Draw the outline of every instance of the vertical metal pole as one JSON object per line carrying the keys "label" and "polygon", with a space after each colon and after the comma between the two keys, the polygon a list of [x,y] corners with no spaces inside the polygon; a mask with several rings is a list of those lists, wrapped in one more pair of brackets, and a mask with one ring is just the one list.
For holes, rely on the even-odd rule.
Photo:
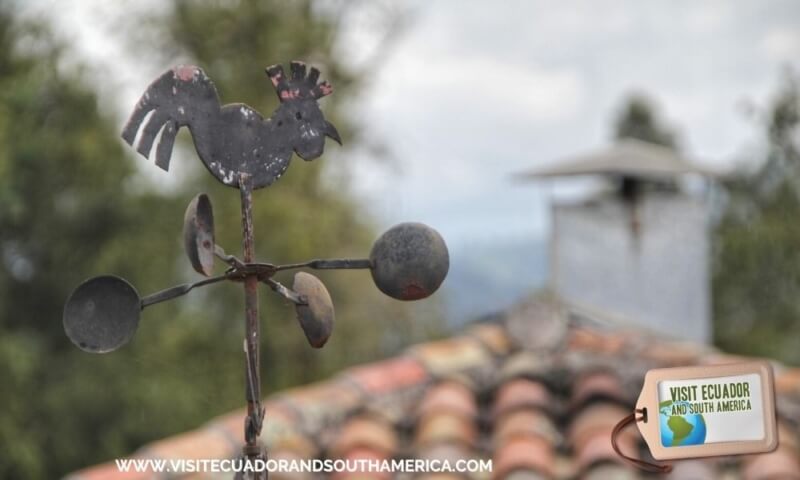
{"label": "vertical metal pole", "polygon": [[[244,345],[246,356],[246,385],[247,417],[245,421],[245,440],[244,455],[250,460],[262,458],[266,459],[258,442],[263,420],[263,411],[261,404],[259,361],[259,351],[260,325],[258,307],[258,278],[255,274],[246,276],[244,282],[245,304],[245,338]],[[254,263],[255,255],[252,210],[252,187],[249,175],[241,174],[239,185],[241,199],[243,234],[243,263]],[[256,474],[253,478],[266,478],[265,474]]]}

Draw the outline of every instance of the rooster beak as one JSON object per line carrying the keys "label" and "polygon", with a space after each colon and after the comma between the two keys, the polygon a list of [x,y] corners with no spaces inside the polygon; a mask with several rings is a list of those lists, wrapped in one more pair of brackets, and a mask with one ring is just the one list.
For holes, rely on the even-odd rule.
{"label": "rooster beak", "polygon": [[329,137],[335,141],[340,145],[343,145],[339,134],[335,127],[329,122],[325,120],[325,125],[324,134]]}

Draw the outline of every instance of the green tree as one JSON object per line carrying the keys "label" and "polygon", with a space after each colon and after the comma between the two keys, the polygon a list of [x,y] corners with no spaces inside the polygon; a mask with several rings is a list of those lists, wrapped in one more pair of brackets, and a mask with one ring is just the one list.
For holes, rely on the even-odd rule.
{"label": "green tree", "polygon": [[[135,174],[134,164],[122,152],[115,128],[99,111],[96,97],[81,74],[59,68],[63,47],[40,25],[21,24],[13,18],[6,3],[0,5],[0,233],[0,377],[4,385],[0,390],[0,443],[3,447],[0,478],[53,478],[64,469],[120,451],[145,435],[144,429],[121,417],[134,391],[144,387],[144,382],[130,381],[131,360],[83,355],[66,340],[60,321],[63,304],[72,287],[98,271],[125,275],[144,289],[153,289],[156,283],[176,278],[170,262],[143,262],[134,257],[173,258],[178,254],[174,239],[159,233],[173,226],[172,214],[180,215],[182,200],[145,191],[134,192],[125,187]],[[154,345],[140,342],[134,349],[137,355],[146,356]],[[166,428],[177,428],[168,418]],[[164,309],[174,315],[174,307]]]}
{"label": "green tree", "polygon": [[673,148],[677,147],[674,132],[658,118],[658,111],[650,98],[642,94],[634,94],[629,96],[621,110],[617,114],[614,125],[614,139],[619,140],[630,138],[640,140]]}
{"label": "green tree", "polygon": [[[218,285],[179,300],[147,308],[135,339],[123,349],[108,355],[89,355],[72,346],[62,332],[61,311],[71,289],[87,277],[110,272],[128,278],[143,295],[195,277],[180,249],[180,231],[185,204],[200,190],[208,191],[214,203],[219,243],[232,252],[240,251],[239,193],[216,183],[201,169],[193,151],[184,156],[196,169],[170,192],[147,188],[136,165],[151,169],[118,139],[120,128],[97,101],[95,78],[62,65],[64,46],[41,25],[22,25],[0,1],[0,273],[0,446],[0,478],[19,479],[55,478],[65,472],[127,454],[148,441],[191,428],[243,404],[243,302],[240,284]],[[268,114],[276,103],[263,71],[265,64],[299,58],[318,64],[338,90],[324,101],[327,117],[338,126],[345,139],[354,137],[357,127],[346,122],[342,107],[359,82],[332,55],[330,41],[339,25],[311,2],[245,1],[234,3],[175,1],[167,16],[151,19],[161,35],[154,36],[152,51],[180,54],[203,66],[216,81],[224,102],[244,101]],[[262,291],[263,372],[265,392],[315,379],[351,364],[393,353],[435,324],[435,313],[423,317],[422,328],[410,328],[412,310],[379,294],[364,271],[322,275],[337,305],[337,324],[328,346],[322,352],[311,349],[296,324],[291,307]],[[313,163],[296,162],[275,186],[255,193],[256,246],[260,260],[283,262],[319,257],[366,255],[375,233],[346,192],[339,158],[323,158]]]}
{"label": "green tree", "polygon": [[741,171],[725,182],[727,199],[723,216],[714,233],[715,258],[713,283],[714,291],[715,342],[726,350],[752,355],[766,356],[800,365],[800,355],[796,340],[800,334],[800,227],[796,219],[800,216],[800,157],[797,140],[800,129],[800,94],[797,75],[789,73],[766,114],[765,131],[766,148],[755,172]]}

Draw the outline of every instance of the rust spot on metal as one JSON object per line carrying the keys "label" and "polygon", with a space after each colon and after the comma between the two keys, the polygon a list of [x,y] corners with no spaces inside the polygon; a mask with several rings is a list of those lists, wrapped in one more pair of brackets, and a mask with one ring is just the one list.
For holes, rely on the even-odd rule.
{"label": "rust spot on metal", "polygon": [[175,76],[182,81],[187,82],[192,80],[199,69],[197,67],[190,65],[182,65],[174,68]]}
{"label": "rust spot on metal", "polygon": [[331,94],[333,93],[333,87],[328,82],[324,82],[319,85],[319,89],[323,97]]}
{"label": "rust spot on metal", "polygon": [[402,294],[403,300],[416,300],[425,298],[431,295],[425,289],[416,284],[412,283],[409,284],[403,289]]}
{"label": "rust spot on metal", "polygon": [[214,252],[215,238],[213,212],[210,200],[206,194],[199,194],[189,204],[185,214],[183,231],[185,252],[192,266],[197,272],[207,276],[212,275],[215,257]]}

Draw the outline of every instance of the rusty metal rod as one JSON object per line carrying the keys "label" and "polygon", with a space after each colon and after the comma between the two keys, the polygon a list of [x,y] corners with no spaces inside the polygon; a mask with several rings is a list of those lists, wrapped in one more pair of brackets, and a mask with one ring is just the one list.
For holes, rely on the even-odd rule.
{"label": "rusty metal rod", "polygon": [[269,286],[274,291],[286,299],[297,305],[308,305],[308,299],[303,295],[301,295],[270,278],[262,279],[262,282]]}
{"label": "rusty metal rod", "polygon": [[232,278],[236,275],[236,272],[227,272],[227,273],[192,283],[181,284],[149,295],[141,299],[140,304],[142,309],[151,305],[166,301],[186,294],[193,289],[199,287],[215,283]]}
{"label": "rusty metal rod", "polygon": [[[258,308],[258,275],[250,274],[245,277],[244,283],[245,303],[245,334],[246,370],[247,380],[246,384],[247,418],[245,422],[245,453],[251,459],[260,458],[260,449],[258,442],[263,420],[263,411],[261,407],[259,360],[260,326]],[[240,185],[243,233],[243,263],[250,263],[254,262],[255,254],[252,209],[252,185],[250,176],[246,174],[240,174]]]}
{"label": "rusty metal rod", "polygon": [[220,246],[215,244],[214,247],[214,254],[217,258],[226,263],[232,267],[236,269],[242,269],[245,267],[244,263],[234,256],[226,253],[224,249]]}
{"label": "rusty metal rod", "polygon": [[301,268],[305,267],[319,270],[336,269],[368,269],[372,268],[372,263],[370,259],[316,259],[307,262],[281,265],[274,268],[278,271]]}

